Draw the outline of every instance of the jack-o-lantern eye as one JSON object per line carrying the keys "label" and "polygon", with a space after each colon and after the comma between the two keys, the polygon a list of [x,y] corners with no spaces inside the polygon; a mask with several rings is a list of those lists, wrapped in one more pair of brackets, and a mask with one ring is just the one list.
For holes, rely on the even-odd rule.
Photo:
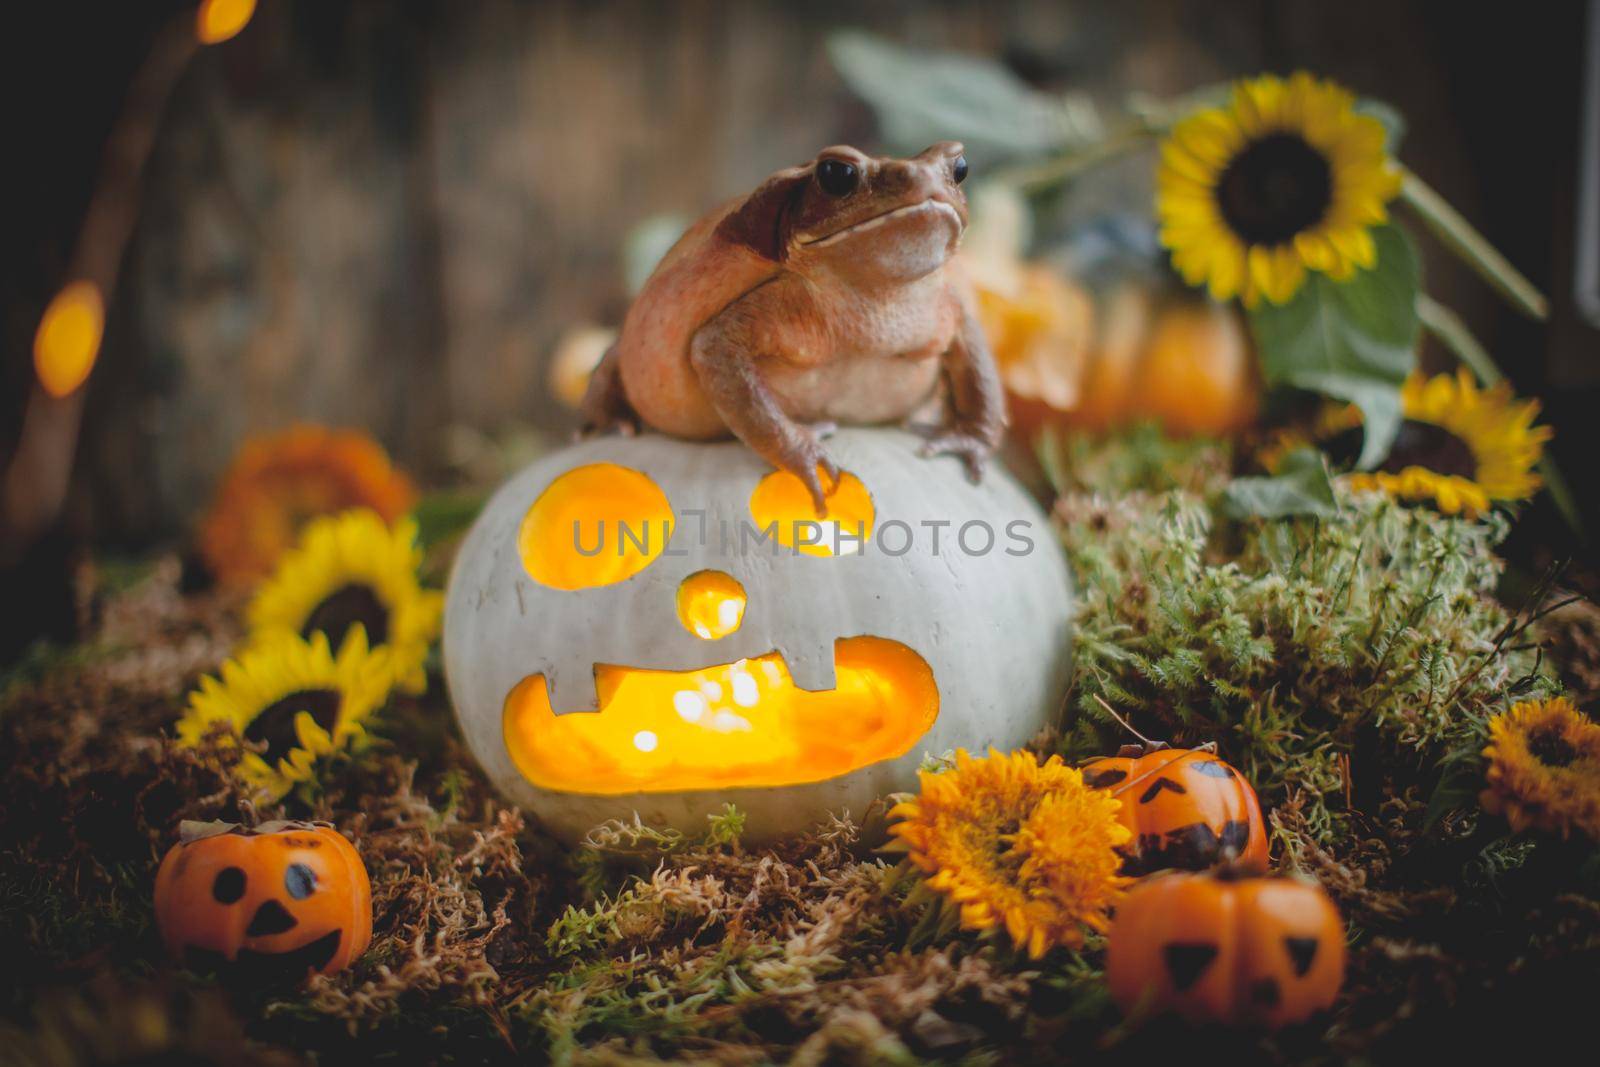
{"label": "jack-o-lantern eye", "polygon": [[291,898],[299,900],[309,897],[316,890],[317,880],[315,874],[307,865],[300,863],[292,863],[287,867],[284,877],[285,889]]}
{"label": "jack-o-lantern eye", "polygon": [[594,588],[627,580],[648,567],[664,550],[671,535],[674,518],[667,496],[649,477],[637,471],[607,462],[572,469],[548,485],[523,518],[518,535],[518,550],[527,575],[540,584],[567,591]]}
{"label": "jack-o-lantern eye", "polygon": [[691,575],[680,584],[676,599],[679,620],[688,631],[705,640],[719,639],[736,631],[741,625],[747,601],[743,586],[727,573],[706,569]]}
{"label": "jack-o-lantern eye", "polygon": [[757,527],[780,544],[811,556],[825,557],[859,553],[872,533],[875,516],[874,504],[864,484],[853,473],[841,472],[838,482],[825,496],[826,513],[819,518],[809,492],[799,478],[787,471],[775,471],[762,479],[750,497],[750,512]]}
{"label": "jack-o-lantern eye", "polygon": [[247,880],[245,872],[239,867],[229,866],[218,872],[212,884],[212,896],[219,903],[226,905],[235,903],[243,896]]}

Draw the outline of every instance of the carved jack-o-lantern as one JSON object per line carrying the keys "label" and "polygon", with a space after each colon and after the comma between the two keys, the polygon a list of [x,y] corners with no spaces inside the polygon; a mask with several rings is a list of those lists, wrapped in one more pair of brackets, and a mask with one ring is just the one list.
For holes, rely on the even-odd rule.
{"label": "carved jack-o-lantern", "polygon": [[1146,880],[1134,888],[1119,906],[1108,936],[1106,980],[1113,997],[1124,1011],[1176,1012],[1192,1020],[1277,1027],[1304,1020],[1334,1003],[1343,980],[1346,951],[1344,929],[1337,909],[1318,885],[1285,878],[1250,877],[1234,870],[1217,874],[1165,874]]}
{"label": "carved jack-o-lantern", "polygon": [[1108,789],[1122,801],[1118,818],[1133,834],[1125,850],[1127,874],[1143,874],[1164,868],[1200,870],[1226,861],[1264,872],[1270,859],[1263,818],[1255,791],[1239,772],[1206,748],[1189,750],[1160,747],[1127,746],[1118,756],[1093,759],[1082,767],[1085,782],[1092,787]]}
{"label": "carved jack-o-lantern", "polygon": [[178,844],[169,849],[155,875],[155,920],[173,957],[203,969],[231,968],[251,976],[301,979],[314,971],[331,975],[362,954],[373,936],[373,896],[360,853],[326,822],[264,822],[253,830],[217,822],[185,822]]}
{"label": "carved jack-o-lantern", "polygon": [[370,882],[358,852],[338,831],[326,824],[279,822],[248,829],[228,824],[185,824],[183,838],[168,851],[157,873],[154,909],[163,940],[174,957],[204,969],[230,968],[258,978],[304,979],[311,972],[330,973],[342,969],[367,949],[371,934]]}
{"label": "carved jack-o-lantern", "polygon": [[820,523],[798,478],[773,470],[738,443],[704,444],[652,436],[591,439],[537,462],[496,493],[461,548],[447,595],[444,654],[451,691],[467,742],[500,790],[570,841],[605,819],[631,816],[696,833],[726,801],[746,812],[746,838],[758,840],[811,826],[828,811],[847,810],[860,820],[879,796],[915,787],[917,766],[926,753],[1018,747],[1036,733],[1058,709],[1069,666],[1071,591],[1066,569],[1044,517],[1001,469],[974,486],[954,459],[918,459],[914,437],[889,430],[846,430],[828,439],[829,452],[844,472]]}

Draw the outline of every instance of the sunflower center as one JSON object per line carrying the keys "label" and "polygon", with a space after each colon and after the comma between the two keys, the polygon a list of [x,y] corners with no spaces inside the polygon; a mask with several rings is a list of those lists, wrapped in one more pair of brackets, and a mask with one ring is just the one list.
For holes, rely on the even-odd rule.
{"label": "sunflower center", "polygon": [[1576,759],[1577,753],[1575,749],[1558,728],[1549,727],[1532,731],[1527,737],[1527,746],[1531,755],[1542,764],[1552,767],[1566,767]]}
{"label": "sunflower center", "polygon": [[389,610],[370,587],[364,584],[352,583],[340,588],[321,601],[311,613],[301,631],[301,636],[308,638],[314,633],[320,632],[326,635],[331,646],[338,648],[352,625],[359,623],[364,626],[369,645],[374,646],[386,643],[388,634]]}
{"label": "sunflower center", "polygon": [[300,744],[293,722],[300,711],[307,711],[319,727],[331,733],[336,721],[342,698],[338,691],[327,689],[309,689],[291,693],[268,706],[255,716],[244,731],[244,738],[253,743],[265,742],[267,747],[262,757],[269,765],[274,764],[289,751]]}
{"label": "sunflower center", "polygon": [[1283,244],[1323,219],[1332,200],[1332,172],[1326,158],[1296,134],[1272,133],[1249,144],[1230,161],[1217,181],[1216,196],[1220,211],[1229,228],[1248,244],[1269,246]]}
{"label": "sunflower center", "polygon": [[[1476,456],[1466,442],[1445,428],[1432,423],[1405,418],[1401,424],[1389,454],[1379,469],[1389,473],[1398,473],[1408,467],[1420,467],[1437,474],[1472,479],[1476,478],[1478,467]],[[1365,430],[1358,426],[1343,431],[1328,440],[1326,450],[1331,460],[1340,465],[1352,466],[1360,453]]]}

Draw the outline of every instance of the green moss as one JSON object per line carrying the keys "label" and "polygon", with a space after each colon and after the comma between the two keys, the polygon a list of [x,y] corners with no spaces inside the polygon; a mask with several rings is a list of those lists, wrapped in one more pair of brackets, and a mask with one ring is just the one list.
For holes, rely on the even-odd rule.
{"label": "green moss", "polygon": [[[1522,639],[1527,625],[1493,596],[1503,566],[1493,551],[1508,530],[1503,516],[1472,522],[1399,505],[1379,495],[1344,495],[1334,517],[1228,523],[1214,511],[1215,489],[1125,492],[1117,484],[1090,483],[1058,500],[1056,512],[1081,596],[1072,707],[1061,749],[1073,758],[1105,753],[1134,740],[1107,705],[1148,738],[1189,746],[1211,741],[1254,782],[1269,808],[1298,798],[1307,830],[1323,845],[1348,832],[1351,812],[1392,794],[1398,778],[1434,788],[1443,761],[1480,741],[1486,720],[1514,694],[1553,688]],[[1427,805],[1405,806],[1420,822]]]}
{"label": "green moss", "polygon": [[[1588,991],[1600,944],[1600,865],[1590,844],[1516,834],[1477,809],[1485,719],[1519,694],[1549,687],[1521,614],[1495,600],[1503,519],[1471,524],[1373,499],[1349,500],[1329,519],[1231,522],[1216,508],[1231,465],[1225,448],[1167,441],[1145,428],[1105,443],[1061,439],[1045,459],[1063,494],[1055,510],[1080,589],[1074,690],[1059,748],[1073,758],[1112,751],[1132,738],[1103,702],[1145,735],[1187,745],[1211,741],[1257,784],[1270,819],[1275,865],[1317,876],[1341,906],[1353,939],[1348,989],[1332,1018],[1274,1036],[1125,1021],[1103,985],[1103,938],[1032,962],[992,938],[959,930],[952,910],[839,819],[772,849],[744,845],[742,812],[728,805],[692,835],[619,820],[596,828],[578,849],[565,849],[501,803],[463,747],[441,688],[391,702],[369,748],[327,768],[321,786],[281,808],[254,809],[227,784],[231,750],[177,750],[169,732],[200,659],[172,656],[175,635],[203,635],[224,655],[226,618],[200,600],[180,597],[167,570],[111,597],[124,619],[113,654],[104,634],[13,674],[0,742],[0,951],[18,963],[3,1006],[30,1042],[117,1043],[121,1029],[79,1009],[45,1026],[32,1010],[89,973],[108,972],[172,1026],[172,1047],[192,1045],[183,995],[168,1005],[155,989],[224,994],[248,1038],[331,1062],[788,1063],[958,1063],[1174,1060],[1203,1045],[1213,1059],[1323,1061],[1438,1051],[1468,1020],[1551,1016],[1564,990]],[[288,812],[333,820],[356,840],[373,881],[374,942],[348,971],[295,989],[214,989],[165,963],[151,924],[148,889],[180,818],[263,819]],[[1519,995],[1497,1017],[1484,998]]]}

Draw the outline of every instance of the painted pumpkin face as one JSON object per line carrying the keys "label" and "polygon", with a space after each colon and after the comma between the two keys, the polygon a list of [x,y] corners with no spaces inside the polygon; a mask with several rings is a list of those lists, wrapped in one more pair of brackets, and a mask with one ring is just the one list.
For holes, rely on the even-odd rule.
{"label": "painted pumpkin face", "polygon": [[185,837],[166,854],[158,871],[155,888],[155,913],[166,947],[174,957],[200,969],[230,969],[257,979],[302,980],[312,973],[334,973],[364,952],[371,935],[370,883],[359,854],[339,832],[326,824],[268,823],[251,830],[224,824],[185,824]]}
{"label": "painted pumpkin face", "polygon": [[1304,1020],[1333,1005],[1343,980],[1346,947],[1343,924],[1337,910],[1319,886],[1285,878],[1232,877],[1207,874],[1167,874],[1139,883],[1119,906],[1108,936],[1107,981],[1114,999],[1124,1011],[1176,1012],[1189,1019],[1275,1028]]}
{"label": "painted pumpkin face", "polygon": [[1265,871],[1269,857],[1264,823],[1255,791],[1236,769],[1204,749],[1188,750],[1160,748],[1147,752],[1139,746],[1129,746],[1116,756],[1095,759],[1081,767],[1086,785],[1108,789],[1122,801],[1118,818],[1133,834],[1124,851],[1126,873],[1138,875],[1166,868],[1199,870],[1230,861],[1256,871]]}
{"label": "painted pumpkin face", "polygon": [[896,431],[851,429],[828,438],[829,452],[845,472],[820,523],[798,478],[774,471],[738,442],[706,444],[648,435],[587,440],[535,463],[496,493],[460,549],[447,595],[444,655],[451,693],[468,744],[500,791],[569,842],[609,818],[632,818],[697,834],[726,801],[746,813],[745,839],[757,842],[812,827],[831,810],[865,821],[886,793],[916,788],[916,768],[926,752],[1018,748],[1055,715],[1067,680],[1072,602],[1068,573],[1042,513],[1000,469],[973,486],[955,460],[918,458],[913,439]]}

